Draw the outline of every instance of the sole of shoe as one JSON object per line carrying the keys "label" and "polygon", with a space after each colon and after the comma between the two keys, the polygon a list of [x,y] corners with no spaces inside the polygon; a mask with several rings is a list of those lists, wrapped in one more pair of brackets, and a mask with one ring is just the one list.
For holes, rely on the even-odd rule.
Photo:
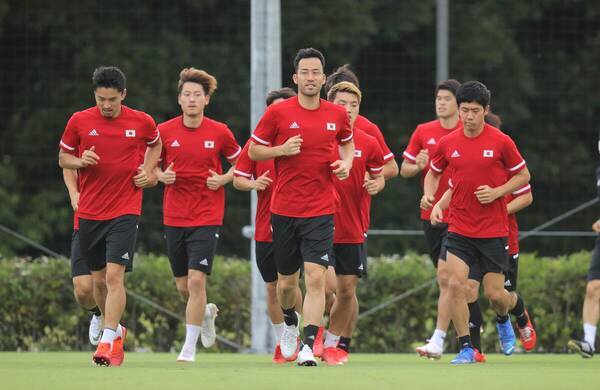
{"label": "sole of shoe", "polygon": [[110,357],[98,356],[94,356],[93,359],[94,364],[98,366],[101,366],[106,367],[110,366]]}
{"label": "sole of shoe", "polygon": [[571,341],[568,342],[568,348],[572,351],[579,354],[581,356],[586,359],[592,358],[594,354],[591,354],[585,351],[575,342],[571,340]]}
{"label": "sole of shoe", "polygon": [[430,351],[416,349],[415,351],[416,351],[419,356],[428,358],[431,360],[439,360],[442,356],[442,354],[437,354],[429,352]]}
{"label": "sole of shoe", "polygon": [[313,366],[317,366],[317,362],[316,361],[308,360],[304,362],[298,362],[298,366],[308,366],[312,367]]}

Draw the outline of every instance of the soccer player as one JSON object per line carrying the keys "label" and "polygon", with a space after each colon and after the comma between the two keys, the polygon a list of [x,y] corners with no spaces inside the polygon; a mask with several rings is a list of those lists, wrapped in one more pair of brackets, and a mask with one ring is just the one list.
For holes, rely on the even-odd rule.
{"label": "soccer player", "polygon": [[79,221],[77,212],[80,194],[79,189],[77,171],[70,169],[63,169],[63,178],[69,194],[70,200],[74,213],[74,227],[71,244],[71,274],[74,291],[74,296],[77,303],[86,310],[92,313],[88,333],[90,343],[95,346],[100,342],[100,338],[102,334],[102,316],[94,298],[92,277],[88,266],[81,254],[81,249],[79,237]]}
{"label": "soccer player", "polygon": [[[333,238],[333,216],[335,209],[335,191],[332,172],[340,179],[348,179],[354,155],[352,133],[346,111],[340,107],[318,97],[325,79],[324,68],[325,60],[321,52],[312,48],[299,50],[294,60],[293,82],[298,85],[298,96],[269,107],[259,122],[252,136],[249,151],[250,158],[257,161],[275,158],[275,169],[278,176],[271,200],[273,243],[278,276],[277,295],[283,311],[285,324],[280,345],[284,358],[290,358],[298,348],[299,323],[294,308],[300,268],[304,264],[306,295],[303,309],[304,321],[304,345],[298,355],[298,365],[313,366],[317,364],[312,350],[325,307],[325,273],[329,264]],[[342,158],[332,161],[332,157],[339,144]]]}
{"label": "soccer player", "polygon": [[384,164],[383,154],[376,139],[363,132],[354,125],[358,115],[362,95],[358,87],[349,82],[341,82],[331,87],[328,94],[328,100],[346,109],[353,130],[355,150],[353,166],[348,180],[334,180],[335,187],[340,199],[338,209],[334,215],[334,241],[333,252],[336,276],[336,296],[331,310],[329,329],[325,332],[324,350],[322,356],[323,360],[332,365],[343,364],[348,358],[348,350],[337,347],[342,336],[344,346],[348,348],[356,322],[354,313],[358,311],[358,303],[356,295],[356,287],[359,279],[366,271],[365,231],[364,210],[368,215],[372,196],[382,191],[385,185],[385,180],[382,173]]}
{"label": "soccer player", "polygon": [[441,175],[448,168],[451,173],[450,182],[453,186],[447,242],[447,264],[449,275],[450,316],[458,335],[461,351],[451,363],[455,364],[474,363],[474,351],[470,339],[468,323],[468,311],[465,287],[471,266],[479,266],[483,276],[484,291],[499,319],[497,324],[502,351],[509,355],[514,350],[515,336],[512,326],[508,320],[508,310],[518,304],[517,297],[504,289],[504,273],[508,268],[508,217],[505,196],[527,185],[530,175],[523,159],[510,137],[484,122],[485,115],[489,112],[490,92],[481,82],[472,81],[461,85],[457,91],[456,98],[463,127],[463,131],[455,131],[441,139],[431,161],[430,169],[425,178],[422,203],[431,208],[433,204]]}
{"label": "soccer player", "polygon": [[[148,114],[134,110],[122,104],[126,96],[126,78],[122,71],[115,67],[99,67],[94,71],[92,82],[96,106],[74,113],[68,122],[60,142],[59,165],[63,168],[78,170],[80,177],[80,197],[78,205],[79,225],[79,236],[82,254],[92,274],[95,300],[104,318],[104,328],[101,339],[93,356],[93,360],[96,364],[105,366],[122,364],[124,357],[123,344],[126,337],[126,329],[119,324],[126,302],[124,279],[126,268],[131,270],[142,203],[142,189],[156,184],[156,179],[152,171],[160,156],[161,140],[154,121]],[[140,156],[145,149],[145,159],[142,163]]]}
{"label": "soccer player", "polygon": [[[234,188],[243,191],[257,190],[257,203],[254,234],[256,259],[257,265],[267,289],[267,308],[275,336],[276,344],[272,361],[277,364],[295,360],[294,356],[286,360],[281,353],[280,341],[284,326],[284,320],[282,311],[277,299],[277,274],[272,243],[271,216],[270,208],[272,191],[276,181],[274,160],[252,161],[248,155],[249,141],[242,150],[234,171]],[[266,100],[266,105],[276,104],[297,94],[290,88],[282,88],[268,93]],[[298,285],[295,309],[299,317],[302,310],[302,293]]]}
{"label": "soccer player", "polygon": [[[216,335],[214,325],[218,309],[213,303],[207,305],[206,278],[211,272],[219,234],[219,229],[223,222],[225,199],[224,185],[233,180],[233,168],[241,151],[231,131],[226,125],[205,116],[204,111],[217,87],[217,80],[205,71],[187,67],[180,72],[178,84],[178,101],[183,114],[158,125],[163,140],[162,165],[164,169],[156,168],[157,178],[165,185],[163,201],[163,218],[168,255],[177,289],[187,302],[186,309],[186,339],[177,360],[183,362],[194,362],[197,342],[199,335],[203,346],[207,348],[214,344]],[[221,157],[226,158],[232,166],[226,174],[222,174]]]}
{"label": "soccer player", "polygon": [[[456,80],[450,79],[440,83],[436,88],[434,94],[437,119],[418,125],[412,135],[406,149],[403,153],[404,160],[401,165],[400,175],[404,178],[409,178],[421,173],[421,187],[429,168],[429,157],[433,155],[441,138],[463,127],[458,114],[458,106],[456,102],[456,92],[461,84]],[[448,290],[448,272],[446,264],[445,241],[447,236],[448,228],[446,221],[433,226],[430,220],[431,210],[421,209],[420,213],[426,240],[428,245],[431,259],[437,270],[437,279],[440,291],[438,302],[438,308],[436,328],[428,343],[417,348],[416,351],[419,355],[437,359],[441,357],[444,347],[444,341],[450,322]],[[449,171],[446,171],[440,181],[438,189],[434,196],[434,202],[438,202],[448,187]]]}

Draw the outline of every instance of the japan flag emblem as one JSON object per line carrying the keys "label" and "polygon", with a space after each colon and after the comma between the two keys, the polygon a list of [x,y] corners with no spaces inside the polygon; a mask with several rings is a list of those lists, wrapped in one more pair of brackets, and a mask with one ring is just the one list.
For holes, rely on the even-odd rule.
{"label": "japan flag emblem", "polygon": [[334,123],[328,122],[326,126],[327,130],[331,131],[335,131],[336,129],[336,123]]}
{"label": "japan flag emblem", "polygon": [[210,141],[206,140],[208,141],[204,141],[204,147],[207,149],[213,149],[214,147],[214,141]]}
{"label": "japan flag emblem", "polygon": [[488,158],[492,158],[494,154],[493,151],[494,150],[484,150],[483,153],[483,157]]}
{"label": "japan flag emblem", "polygon": [[134,129],[126,129],[125,132],[125,136],[131,138],[137,137],[136,136],[136,130]]}

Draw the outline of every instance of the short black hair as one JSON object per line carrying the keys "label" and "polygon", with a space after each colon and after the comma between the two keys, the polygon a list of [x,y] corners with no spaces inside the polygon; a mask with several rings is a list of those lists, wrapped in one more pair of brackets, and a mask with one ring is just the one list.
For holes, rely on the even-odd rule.
{"label": "short black hair", "polygon": [[327,95],[330,89],[335,85],[339,83],[344,81],[349,82],[353,84],[358,88],[360,88],[358,77],[356,75],[350,68],[350,64],[344,64],[336,69],[332,74],[327,77],[324,87],[325,93]]}
{"label": "short black hair", "polygon": [[303,48],[298,51],[294,59],[294,71],[297,72],[300,60],[308,58],[318,58],[320,61],[324,70],[325,66],[325,59],[323,55],[319,50],[312,48]]}
{"label": "short black hair", "polygon": [[113,88],[120,92],[124,91],[126,87],[126,78],[123,72],[119,68],[112,66],[100,66],[94,70],[92,80],[93,89],[94,91],[98,88],[104,87],[105,88]]}
{"label": "short black hair", "polygon": [[474,102],[481,105],[485,108],[490,105],[491,97],[491,93],[484,84],[478,81],[469,81],[462,84],[458,89],[456,95],[457,104],[459,105],[462,103]]}
{"label": "short black hair", "polygon": [[441,90],[446,90],[450,92],[456,97],[457,91],[458,89],[461,85],[461,83],[455,79],[449,79],[444,81],[443,81],[437,85],[434,96],[437,97],[438,92]]}
{"label": "short black hair", "polygon": [[292,89],[288,87],[283,88],[271,91],[267,94],[266,101],[266,105],[269,106],[276,100],[279,99],[285,99],[290,98],[296,96],[296,92]]}
{"label": "short black hair", "polygon": [[488,124],[496,128],[500,129],[502,125],[502,120],[500,116],[490,111],[484,118],[484,121]]}

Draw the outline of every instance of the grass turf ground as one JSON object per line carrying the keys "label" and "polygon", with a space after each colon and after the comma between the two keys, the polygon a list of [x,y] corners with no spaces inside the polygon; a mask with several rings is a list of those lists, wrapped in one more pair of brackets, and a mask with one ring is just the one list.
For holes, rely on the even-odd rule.
{"label": "grass turf ground", "polygon": [[93,367],[91,363],[91,353],[24,353],[2,352],[0,356],[0,388],[6,390],[11,389],[75,389],[79,390],[104,389],[144,389],[268,389],[276,388],[293,389],[392,389],[456,389],[467,388],[491,390],[496,389],[545,389],[600,389],[600,359],[583,359],[576,355],[549,355],[539,354],[506,356],[498,355],[488,355],[488,363],[453,367],[449,362],[453,356],[447,355],[439,361],[433,361],[406,354],[352,354],[350,362],[344,366],[334,367],[323,365],[316,367],[299,367],[291,364],[283,365],[273,365],[267,355],[219,354],[198,354],[196,363],[187,364],[175,362],[176,354],[154,353],[127,353],[124,365],[118,368]]}

